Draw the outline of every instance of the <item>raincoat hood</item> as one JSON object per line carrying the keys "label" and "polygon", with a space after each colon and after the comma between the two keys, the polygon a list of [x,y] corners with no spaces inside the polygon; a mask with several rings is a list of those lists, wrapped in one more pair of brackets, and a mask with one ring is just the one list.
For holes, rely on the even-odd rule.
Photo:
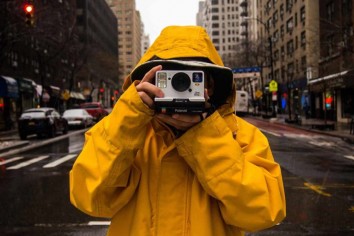
{"label": "raincoat hood", "polygon": [[233,74],[230,68],[225,67],[219,55],[211,41],[205,29],[199,26],[167,26],[161,33],[149,49],[148,49],[130,75],[126,78],[123,86],[123,90],[126,90],[133,80],[141,80],[145,74],[147,72],[153,67],[157,65],[162,65],[163,69],[167,70],[171,69],[175,70],[190,69],[197,69],[199,68],[211,74],[214,80],[214,95],[212,96],[213,100],[218,101],[219,105],[226,102],[229,97],[233,97]]}

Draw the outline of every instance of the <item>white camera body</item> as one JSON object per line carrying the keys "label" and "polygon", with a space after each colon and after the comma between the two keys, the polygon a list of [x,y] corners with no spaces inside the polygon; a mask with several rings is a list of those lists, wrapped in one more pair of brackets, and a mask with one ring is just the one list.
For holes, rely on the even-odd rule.
{"label": "white camera body", "polygon": [[205,105],[204,88],[204,84],[205,80],[203,71],[185,70],[163,70],[156,72],[155,81],[155,85],[159,88],[164,92],[164,98],[155,98],[155,111],[163,113],[200,113],[204,112]]}

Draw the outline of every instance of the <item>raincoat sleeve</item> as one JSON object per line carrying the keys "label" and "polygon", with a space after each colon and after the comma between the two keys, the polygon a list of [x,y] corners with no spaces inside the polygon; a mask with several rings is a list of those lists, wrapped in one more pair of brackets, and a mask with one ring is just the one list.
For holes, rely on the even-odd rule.
{"label": "raincoat sleeve", "polygon": [[186,161],[193,170],[202,186],[209,195],[218,200],[220,210],[223,218],[226,223],[239,229],[246,231],[256,231],[270,227],[281,221],[285,216],[285,197],[280,167],[274,160],[267,139],[257,128],[243,120],[232,115],[238,127],[236,140],[234,139],[233,134],[224,118],[217,111],[215,113],[196,126],[189,130],[176,141],[177,149],[179,153]]}
{"label": "raincoat sleeve", "polygon": [[138,149],[142,147],[146,136],[146,125],[151,120],[153,113],[141,100],[136,90],[135,85],[131,85],[128,90],[123,93],[110,114],[85,133],[85,143],[83,149],[74,164],[70,173],[70,199],[73,205],[82,211],[92,216],[105,217],[111,217],[128,202],[137,187],[140,176],[140,172],[133,164],[134,159]]}

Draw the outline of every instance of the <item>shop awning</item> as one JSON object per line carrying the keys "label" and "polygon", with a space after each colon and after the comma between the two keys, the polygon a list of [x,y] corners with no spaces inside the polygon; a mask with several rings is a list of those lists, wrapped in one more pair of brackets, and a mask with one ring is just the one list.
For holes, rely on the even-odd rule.
{"label": "shop awning", "polygon": [[50,89],[51,96],[60,97],[60,88],[55,86],[50,85],[49,87]]}
{"label": "shop awning", "polygon": [[18,86],[17,81],[13,78],[6,76],[1,75],[0,78],[0,95],[1,97],[18,98]]}
{"label": "shop awning", "polygon": [[73,98],[80,100],[85,100],[85,98],[82,93],[76,92],[70,92],[70,97]]}
{"label": "shop awning", "polygon": [[35,82],[32,80],[24,78],[17,78],[19,91],[22,92],[31,93],[32,95],[35,87]]}
{"label": "shop awning", "polygon": [[308,84],[312,84],[325,81],[327,80],[334,79],[340,77],[341,77],[347,74],[350,70],[345,70],[347,71],[341,71],[343,72],[336,73],[322,77],[314,79],[308,81]]}

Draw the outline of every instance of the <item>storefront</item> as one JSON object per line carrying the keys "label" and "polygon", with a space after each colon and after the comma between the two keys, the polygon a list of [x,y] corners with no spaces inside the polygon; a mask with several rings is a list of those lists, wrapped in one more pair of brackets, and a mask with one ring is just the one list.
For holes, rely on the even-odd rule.
{"label": "storefront", "polygon": [[17,105],[18,114],[21,114],[24,110],[32,108],[36,107],[35,106],[35,99],[36,91],[35,89],[36,83],[32,80],[24,78],[17,78],[19,94],[19,97]]}
{"label": "storefront", "polygon": [[310,80],[309,83],[309,90],[311,93],[311,100],[314,107],[313,112],[315,112],[317,118],[325,119],[342,122],[347,122],[354,114],[354,70],[347,70],[341,72]]}
{"label": "storefront", "polygon": [[17,108],[16,103],[18,99],[19,95],[18,90],[18,86],[17,81],[13,78],[6,76],[2,76],[1,74],[0,79],[0,130],[6,130],[15,129],[17,126],[17,118],[16,114]]}

